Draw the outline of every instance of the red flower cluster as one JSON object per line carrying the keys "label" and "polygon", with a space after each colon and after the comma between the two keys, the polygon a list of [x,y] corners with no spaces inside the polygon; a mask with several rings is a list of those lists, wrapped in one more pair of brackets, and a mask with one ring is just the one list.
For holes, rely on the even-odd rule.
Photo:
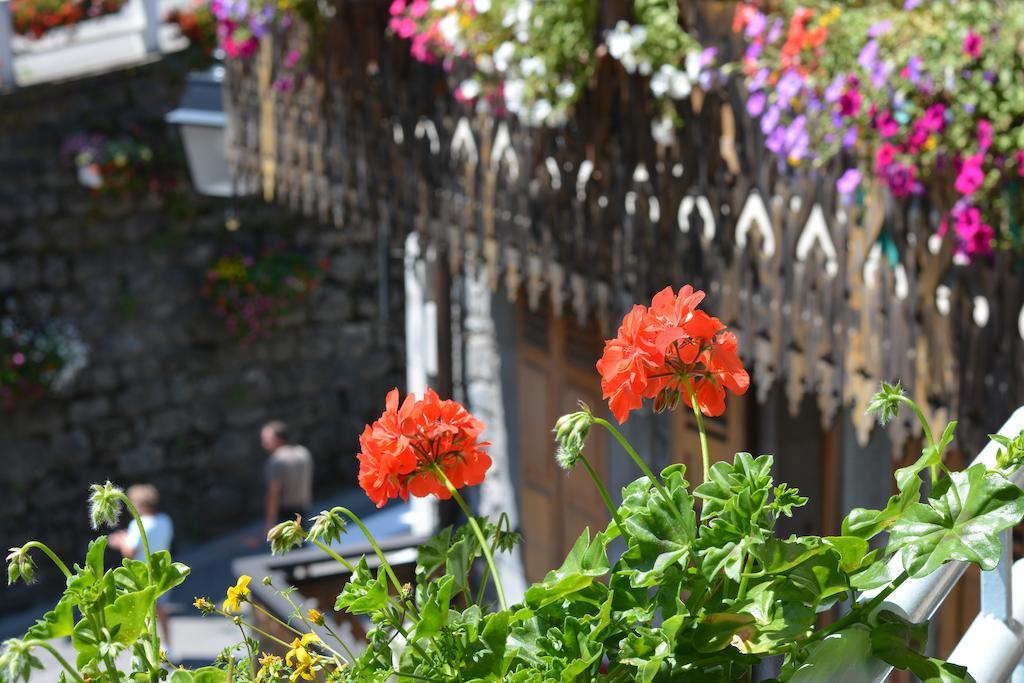
{"label": "red flower cluster", "polygon": [[654,296],[650,308],[637,304],[624,318],[616,338],[605,342],[604,352],[596,367],[602,378],[602,392],[619,423],[626,422],[630,411],[641,407],[644,398],[654,399],[655,411],[674,407],[681,398],[690,403],[683,379],[687,379],[693,387],[698,406],[705,415],[716,416],[724,413],[726,388],[738,395],[745,393],[749,385],[749,377],[737,355],[737,340],[718,319],[696,308],[706,295],[686,284],[676,295],[669,286]]}
{"label": "red flower cluster", "polygon": [[366,427],[360,437],[361,452],[357,456],[360,463],[358,478],[359,484],[378,507],[382,507],[391,499],[398,497],[406,500],[410,494],[421,497],[433,494],[442,499],[450,499],[450,492],[436,470],[441,470],[455,488],[480,484],[491,464],[491,459],[482,449],[490,443],[478,441],[484,425],[456,401],[442,400],[429,387],[421,400],[409,394],[399,407],[399,393],[396,388],[387,394],[385,411],[377,421]]}

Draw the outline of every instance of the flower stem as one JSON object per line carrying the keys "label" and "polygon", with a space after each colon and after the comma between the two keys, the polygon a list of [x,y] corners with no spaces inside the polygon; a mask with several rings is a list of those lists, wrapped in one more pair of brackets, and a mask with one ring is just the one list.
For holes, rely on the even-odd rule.
{"label": "flower stem", "polygon": [[379,558],[381,565],[392,582],[400,598],[403,591],[401,583],[397,577],[373,535],[369,531],[357,515],[347,508],[343,507],[334,508],[348,517],[359,527]]}
{"label": "flower stem", "polygon": [[659,479],[655,475],[629,442],[625,438],[618,429],[605,419],[598,417],[594,417],[593,422],[600,425],[608,431],[619,443],[642,471],[655,486],[678,517],[681,517],[681,513],[675,503],[668,491]]}
{"label": "flower stem", "polygon": [[583,463],[589,475],[593,481],[598,491],[609,510],[613,519],[621,533],[625,534],[624,524],[619,516],[617,508],[614,505],[606,488],[595,470],[585,455],[581,454],[580,459]]}
{"label": "flower stem", "polygon": [[[907,396],[900,394],[899,401],[910,407],[914,412],[923,428],[924,433],[929,446],[935,447],[936,443],[929,424],[922,410],[914,400]],[[938,477],[938,465],[931,465],[930,467],[932,486],[936,484]]]}
{"label": "flower stem", "polygon": [[465,501],[440,467],[435,466],[435,471],[439,478],[446,486],[454,499],[468,519],[468,522],[476,536],[494,582],[500,606],[502,611],[508,610],[500,577],[495,566],[493,557],[485,537],[469,507]]}
{"label": "flower stem", "polygon": [[[141,516],[136,507],[125,493],[118,491],[117,495],[122,501],[132,516],[137,526],[146,559],[147,571],[152,582],[152,557],[147,534],[141,519]],[[154,665],[150,673],[151,683],[158,683],[159,676],[160,641],[158,636],[156,603],[154,602],[149,618],[149,628],[153,651]]]}
{"label": "flower stem", "polygon": [[701,449],[703,472],[702,482],[707,482],[710,468],[710,451],[708,443],[706,427],[704,422],[702,413],[697,401],[694,389],[688,377],[683,375],[681,379],[688,396],[695,418],[696,423],[698,430]]}
{"label": "flower stem", "polygon": [[61,560],[48,546],[41,542],[37,541],[30,541],[23,546],[23,551],[26,551],[32,548],[36,548],[44,552],[52,561],[64,575],[66,578],[70,578],[72,574],[65,564]]}
{"label": "flower stem", "polygon": [[48,651],[54,658],[70,675],[73,679],[79,683],[85,683],[76,670],[71,667],[70,665],[51,644],[45,641],[35,640],[25,643],[35,647],[40,647]]}

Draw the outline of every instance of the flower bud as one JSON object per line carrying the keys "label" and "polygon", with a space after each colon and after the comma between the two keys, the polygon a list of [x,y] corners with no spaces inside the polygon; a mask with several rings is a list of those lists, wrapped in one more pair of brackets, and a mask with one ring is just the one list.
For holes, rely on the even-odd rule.
{"label": "flower bud", "polygon": [[35,578],[35,564],[28,553],[26,548],[23,546],[10,548],[8,556],[6,557],[8,564],[8,585],[12,585],[20,579],[27,584],[33,582]]}
{"label": "flower bud", "polygon": [[108,481],[103,485],[95,484],[91,485],[91,493],[89,498],[90,514],[90,520],[93,528],[98,529],[102,526],[107,526],[112,528],[117,526],[123,503],[123,491]]}
{"label": "flower bud", "polygon": [[268,587],[272,585],[272,579],[269,575],[263,577],[262,582],[263,585]]}
{"label": "flower bud", "polygon": [[300,546],[304,543],[306,536],[305,532],[301,524],[301,516],[297,515],[295,519],[291,521],[283,522],[271,528],[267,535],[267,539],[270,543],[273,554],[284,554],[294,547]]}
{"label": "flower bud", "polygon": [[881,389],[873,398],[866,411],[867,414],[876,414],[880,424],[884,425],[896,416],[903,398],[904,393],[898,381],[892,385],[882,382]]}
{"label": "flower bud", "polygon": [[213,603],[209,601],[206,597],[196,597],[194,601],[193,606],[205,615],[207,615],[215,611],[215,607]]}
{"label": "flower bud", "polygon": [[307,619],[312,623],[319,626],[324,626],[325,620],[323,614],[318,610],[310,608],[307,613]]}
{"label": "flower bud", "polygon": [[329,545],[336,542],[340,541],[341,537],[346,531],[346,523],[339,511],[339,508],[323,511],[311,519],[313,523],[309,531],[308,536],[311,540],[316,540]]}
{"label": "flower bud", "polygon": [[593,422],[593,416],[586,404],[580,403],[583,410],[565,415],[558,419],[554,429],[557,446],[556,459],[560,467],[567,470],[572,469],[581,456],[583,447]]}

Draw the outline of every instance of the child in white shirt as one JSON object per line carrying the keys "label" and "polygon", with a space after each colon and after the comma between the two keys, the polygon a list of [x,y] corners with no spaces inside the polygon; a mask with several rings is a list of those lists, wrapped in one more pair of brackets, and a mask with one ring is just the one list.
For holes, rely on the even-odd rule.
{"label": "child in white shirt", "polygon": [[[173,524],[169,516],[158,511],[159,495],[155,487],[148,484],[136,484],[129,488],[126,494],[138,511],[147,537],[150,552],[169,551],[173,538]],[[126,530],[117,531],[109,536],[109,546],[120,551],[124,557],[143,560],[144,551],[138,526],[133,517]],[[159,627],[162,633],[165,650],[170,650],[167,604],[169,592],[158,597],[156,608]]]}

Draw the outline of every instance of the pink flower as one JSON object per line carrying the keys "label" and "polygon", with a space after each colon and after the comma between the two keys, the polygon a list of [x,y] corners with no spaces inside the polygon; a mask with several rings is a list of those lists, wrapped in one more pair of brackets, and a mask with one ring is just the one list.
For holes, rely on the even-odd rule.
{"label": "pink flower", "polygon": [[876,173],[884,173],[888,167],[892,165],[896,152],[896,147],[889,143],[883,143],[876,152],[875,159],[875,167]]}
{"label": "pink flower", "polygon": [[945,124],[945,112],[946,108],[944,104],[940,103],[936,103],[929,107],[922,118],[922,122],[926,129],[932,132],[938,132],[942,130]]}
{"label": "pink flower", "polygon": [[1016,153],[1016,159],[1018,170],[1018,174],[1024,178],[1024,150],[1018,150]]}
{"label": "pink flower", "polygon": [[284,62],[286,69],[293,69],[298,62],[301,58],[301,53],[298,49],[293,49],[288,52],[285,58]]}
{"label": "pink flower", "polygon": [[917,152],[925,143],[929,136],[928,130],[921,120],[920,120],[914,124],[912,132],[908,139],[908,143],[911,152]]}
{"label": "pink flower", "polygon": [[394,17],[390,22],[390,27],[399,37],[404,39],[412,37],[417,32],[417,25],[411,18],[403,16],[401,17]]}
{"label": "pink flower", "polygon": [[972,30],[967,33],[963,43],[963,52],[975,60],[980,56],[983,42],[983,38]]}
{"label": "pink flower", "polygon": [[977,133],[980,151],[985,152],[991,147],[993,136],[993,131],[991,123],[986,120],[981,120],[978,124]]}
{"label": "pink flower", "polygon": [[856,89],[850,89],[843,93],[839,99],[839,110],[841,115],[851,117],[859,113],[861,105],[861,96]]}
{"label": "pink flower", "polygon": [[401,14],[405,11],[406,5],[405,0],[393,0],[390,6],[390,14],[393,16],[397,16]]}
{"label": "pink flower", "polygon": [[430,5],[428,0],[414,0],[408,9],[412,17],[417,18],[423,17],[430,9]]}
{"label": "pink flower", "polygon": [[984,172],[981,170],[984,159],[983,154],[979,153],[965,159],[955,182],[955,189],[962,195],[969,195],[976,191],[982,184],[984,180]]}
{"label": "pink flower", "polygon": [[979,209],[975,207],[967,207],[959,212],[956,216],[955,227],[963,253],[970,257],[975,257],[981,255],[989,255],[992,251],[992,242],[996,236],[993,227],[982,221]]}
{"label": "pink flower", "polygon": [[12,355],[12,361],[15,366],[19,367],[25,364],[26,360],[26,356],[21,352],[17,352]]}
{"label": "pink flower", "polygon": [[875,122],[881,136],[884,137],[890,137],[896,135],[899,130],[899,125],[890,112],[884,112],[877,118]]}

